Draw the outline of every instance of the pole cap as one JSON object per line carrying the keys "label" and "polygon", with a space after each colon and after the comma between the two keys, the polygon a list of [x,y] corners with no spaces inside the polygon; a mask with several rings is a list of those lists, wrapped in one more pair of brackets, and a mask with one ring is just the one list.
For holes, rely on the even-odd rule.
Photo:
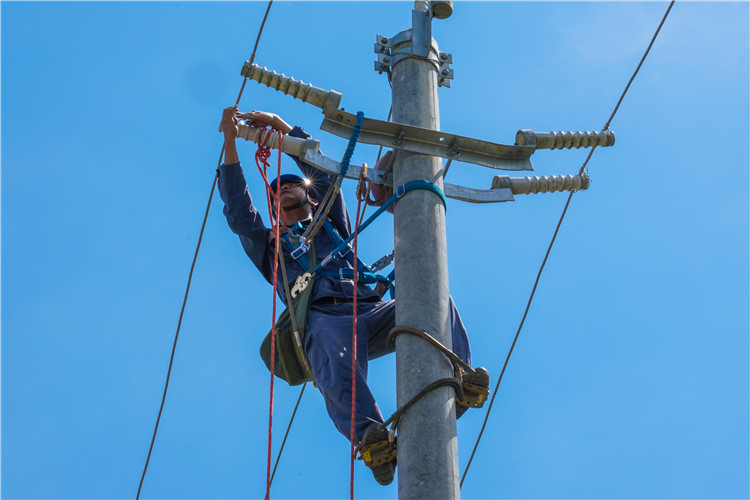
{"label": "pole cap", "polygon": [[451,16],[453,11],[453,0],[432,0],[431,4],[433,16],[438,19],[445,19]]}

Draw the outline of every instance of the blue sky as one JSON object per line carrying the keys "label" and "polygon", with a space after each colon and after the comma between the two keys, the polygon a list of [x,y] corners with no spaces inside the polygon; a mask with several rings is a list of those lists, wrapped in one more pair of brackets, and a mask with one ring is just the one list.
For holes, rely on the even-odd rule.
{"label": "blue sky", "polygon": [[[2,498],[134,498],[157,413],[183,293],[221,145],[217,129],[221,108],[234,104],[266,2],[2,2]],[[596,151],[590,163],[591,188],[574,196],[462,492],[463,498],[748,498],[748,456],[748,2],[678,2],[611,125],[617,145]],[[516,130],[599,130],[605,123],[666,9],[668,2],[456,2],[454,16],[432,26],[441,50],[454,54],[455,81],[440,93],[441,127],[451,133],[512,145]],[[168,397],[141,498],[261,498],[264,491],[269,376],[256,351],[270,324],[271,292],[226,225],[217,196],[212,205],[181,332]],[[448,202],[447,229],[451,292],[468,327],[476,364],[487,366],[495,383],[566,195],[519,195],[514,202],[490,205]],[[274,2],[255,62],[343,95],[342,107],[384,120],[391,100],[386,77],[373,71],[375,34],[390,36],[410,27],[411,2],[282,2]],[[346,498],[349,490],[348,444],[329,422],[319,393],[307,390],[272,489],[272,498]],[[239,108],[271,110],[314,134],[329,157],[340,159],[347,141],[320,131],[320,110],[249,81]],[[393,356],[372,362],[369,382],[385,414],[395,411],[395,360]],[[536,175],[575,174],[588,151],[540,151],[532,157]],[[387,214],[363,234],[359,252],[370,262],[392,249],[392,225]],[[483,411],[471,411],[458,422],[459,466],[462,472],[483,419]],[[454,162],[447,182],[488,189],[495,171]],[[278,446],[298,391],[277,383],[274,448]],[[396,498],[396,484],[382,488],[358,462],[355,481],[357,498]],[[255,200],[263,199],[248,143],[239,146]],[[373,162],[378,148],[359,144],[352,162]],[[343,185],[352,210],[353,183]]]}

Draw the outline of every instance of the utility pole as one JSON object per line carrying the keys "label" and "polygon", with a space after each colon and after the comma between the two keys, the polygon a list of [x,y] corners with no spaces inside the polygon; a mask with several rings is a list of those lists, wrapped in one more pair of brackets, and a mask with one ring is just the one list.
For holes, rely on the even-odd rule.
{"label": "utility pole", "polygon": [[[414,190],[399,200],[394,209],[395,264],[397,268],[396,326],[409,326],[427,332],[450,349],[449,297],[445,218],[445,207],[437,194],[424,190]],[[399,424],[398,457],[398,485],[399,499],[455,499],[460,497],[454,398],[454,388],[442,385],[428,393],[406,412]],[[431,35],[432,9],[428,1],[416,1],[411,29],[400,33],[390,40],[393,122],[439,131],[438,81],[441,63],[439,50]],[[398,407],[402,406],[433,381],[453,376],[453,369],[446,356],[421,338],[410,335],[398,335],[396,339],[397,393]],[[426,180],[442,188],[442,161],[437,157],[405,151],[398,154],[393,165],[393,184],[400,185],[416,180]]]}

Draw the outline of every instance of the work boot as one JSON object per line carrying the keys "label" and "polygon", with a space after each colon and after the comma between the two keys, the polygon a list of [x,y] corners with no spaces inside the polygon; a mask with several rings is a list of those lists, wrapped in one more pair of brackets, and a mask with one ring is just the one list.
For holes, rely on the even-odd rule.
{"label": "work boot", "polygon": [[388,485],[393,481],[396,467],[396,451],[395,442],[391,443],[388,438],[388,431],[387,427],[380,424],[374,423],[369,426],[364,435],[361,444],[361,457],[365,463],[371,470],[377,482],[382,485]]}
{"label": "work boot", "polygon": [[463,377],[462,383],[464,392],[464,399],[456,402],[456,419],[460,418],[470,407],[477,408],[481,408],[486,400],[489,393],[489,386],[490,380],[488,371],[483,367],[478,367],[472,372],[466,373]]}

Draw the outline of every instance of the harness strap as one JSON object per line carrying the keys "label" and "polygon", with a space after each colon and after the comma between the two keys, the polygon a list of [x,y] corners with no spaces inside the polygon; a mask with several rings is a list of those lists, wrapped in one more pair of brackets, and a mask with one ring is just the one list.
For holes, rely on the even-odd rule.
{"label": "harness strap", "polygon": [[[329,220],[325,219],[323,225],[331,239],[337,247],[310,271],[310,262],[306,255],[309,248],[305,242],[301,242],[299,237],[291,231],[292,227],[304,228],[299,222],[283,233],[283,238],[291,249],[292,256],[306,272],[316,274],[333,259],[337,252],[342,258],[346,258],[353,268],[355,264],[349,244],[354,239],[354,233],[344,240]],[[362,231],[389,207],[408,192],[419,189],[431,191],[439,196],[445,208],[446,206],[446,199],[442,190],[436,185],[430,182],[422,180],[414,180],[398,186],[394,193],[381,207],[359,226],[358,232]],[[393,297],[392,287],[394,272],[390,273],[388,277],[377,275],[357,258],[358,277],[361,272],[363,282],[369,284],[377,282],[387,284]],[[332,277],[343,279],[353,279],[353,269],[340,269],[339,272],[325,271],[320,276]],[[295,242],[290,235],[294,235]]]}
{"label": "harness strap", "polygon": [[[324,222],[324,227],[330,238],[337,245],[337,249],[343,246],[342,250],[338,251],[338,255],[342,258],[346,258],[349,263],[354,267],[354,260],[351,246],[347,243],[345,243],[343,239],[330,221],[327,218]],[[360,272],[372,274],[372,270],[361,261],[362,260],[357,259],[357,268]],[[336,254],[335,250],[331,255]]]}
{"label": "harness strap", "polygon": [[[442,190],[436,185],[427,181],[421,180],[415,180],[402,185],[397,188],[395,193],[375,212],[364,222],[358,227],[358,232],[362,231],[389,207],[405,194],[416,189],[422,189],[431,191],[439,196],[445,208],[446,205],[446,199]],[[314,273],[327,264],[337,252],[341,252],[353,239],[353,234],[345,240],[316,266],[313,270]]]}
{"label": "harness strap", "polygon": [[300,237],[294,234],[291,230],[291,228],[287,228],[287,230],[283,232],[282,237],[287,244],[291,251],[292,256],[304,270],[304,272],[310,272],[310,261],[307,253],[309,249],[308,245],[300,241]]}
{"label": "harness strap", "polygon": [[[291,250],[292,257],[298,262],[305,272],[310,272],[310,260],[306,254],[310,248],[307,244],[300,242],[301,238],[291,231],[296,228],[305,229],[299,222],[296,224],[288,227],[282,236],[284,240]],[[366,284],[380,283],[384,283],[389,287],[392,282],[392,276],[390,279],[384,276],[373,273],[371,269],[360,260],[358,259],[358,280]],[[338,271],[318,271],[317,274],[321,276],[342,279],[353,279],[353,269],[340,268]],[[326,220],[324,226],[333,243],[340,246],[344,241],[338,232],[328,220]],[[349,246],[345,243],[346,253],[338,253],[342,258],[346,258],[350,265],[354,265],[353,255]],[[332,258],[335,252],[326,257],[329,262]]]}

